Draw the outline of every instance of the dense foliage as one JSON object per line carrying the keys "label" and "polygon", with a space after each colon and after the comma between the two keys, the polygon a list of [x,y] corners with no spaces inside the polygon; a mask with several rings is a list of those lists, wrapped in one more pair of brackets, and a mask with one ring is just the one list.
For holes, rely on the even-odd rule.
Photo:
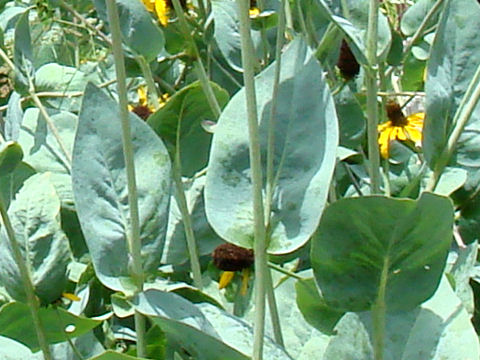
{"label": "dense foliage", "polygon": [[480,358],[480,266],[477,259],[480,228],[480,22],[480,5],[474,0],[131,0],[0,0],[0,303],[0,359],[78,359],[321,360],[475,360]]}

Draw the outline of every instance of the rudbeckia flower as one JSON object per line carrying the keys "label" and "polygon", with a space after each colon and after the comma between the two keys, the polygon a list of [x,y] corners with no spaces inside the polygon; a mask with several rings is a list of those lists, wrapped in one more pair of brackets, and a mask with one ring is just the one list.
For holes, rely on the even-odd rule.
{"label": "rudbeckia flower", "polygon": [[424,118],[425,114],[423,112],[415,113],[405,117],[401,110],[400,105],[395,102],[389,102],[387,105],[387,115],[389,120],[382,124],[378,125],[378,129],[379,135],[378,142],[380,146],[380,152],[383,158],[389,158],[389,153],[390,143],[394,140],[405,141],[409,140],[418,145],[420,144],[422,137],[422,131]]}
{"label": "rudbeckia flower", "polygon": [[214,251],[212,255],[214,264],[217,268],[224,271],[221,276],[219,282],[219,289],[222,289],[229,285],[233,279],[236,271],[242,271],[242,283],[240,292],[242,295],[246,295],[248,288],[248,284],[250,276],[250,269],[254,261],[253,251],[250,249],[246,249],[229,243],[225,243],[218,246]]}
{"label": "rudbeckia flower", "polygon": [[171,8],[172,10],[172,5],[170,0],[142,0],[143,3],[147,9],[147,10],[151,12],[155,12],[162,26],[167,26],[170,14]]}
{"label": "rudbeckia flower", "polygon": [[[145,120],[154,112],[156,111],[156,107],[148,105],[148,100],[146,88],[144,86],[140,86],[137,90],[138,98],[138,105],[128,105],[128,110],[133,112],[141,118]],[[169,94],[163,94],[159,99],[159,104],[158,108],[164,107],[169,98]]]}

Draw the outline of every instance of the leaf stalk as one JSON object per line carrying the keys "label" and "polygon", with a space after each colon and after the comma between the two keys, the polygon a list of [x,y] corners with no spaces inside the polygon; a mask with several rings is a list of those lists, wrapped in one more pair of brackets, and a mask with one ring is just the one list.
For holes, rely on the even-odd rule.
{"label": "leaf stalk", "polygon": [[[130,213],[130,227],[127,236],[128,248],[131,261],[130,269],[132,278],[134,279],[137,293],[143,291],[144,278],[141,254],[141,247],[139,218],[138,199],[136,182],[134,158],[129,117],[126,84],[126,74],[122,46],[122,40],[118,10],[115,0],[106,0],[107,10],[112,37],[112,48],[114,57],[117,80],[117,89],[120,106],[120,117],[122,129],[122,140],[127,179],[129,211]],[[135,312],[135,326],[137,337],[137,357],[146,357],[145,320],[140,313]]]}
{"label": "leaf stalk", "polygon": [[259,132],[256,95],[254,78],[255,54],[251,37],[249,13],[249,0],[236,0],[240,29],[242,62],[244,73],[243,73],[248,121],[249,143],[250,141],[249,151],[252,180],[253,210],[254,222],[254,242],[255,264],[255,310],[254,337],[253,360],[263,360],[263,349],[264,337],[266,284],[268,280],[267,274],[266,232],[262,188],[262,173]]}

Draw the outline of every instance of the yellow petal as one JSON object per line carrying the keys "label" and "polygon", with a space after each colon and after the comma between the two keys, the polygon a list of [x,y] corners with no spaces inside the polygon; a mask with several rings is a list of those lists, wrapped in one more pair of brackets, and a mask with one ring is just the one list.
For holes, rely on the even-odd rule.
{"label": "yellow petal", "polygon": [[146,106],[148,101],[147,96],[147,92],[145,87],[144,86],[140,86],[137,90],[137,92],[139,100],[139,104],[143,106]]}
{"label": "yellow petal", "polygon": [[232,280],[235,274],[235,272],[229,271],[224,271],[219,281],[219,289],[222,289],[226,287]]}
{"label": "yellow petal", "polygon": [[241,295],[244,296],[246,295],[248,290],[248,286],[250,275],[250,268],[244,268],[242,272],[242,280]]}
{"label": "yellow petal", "polygon": [[397,127],[397,130],[396,139],[404,141],[408,139],[406,132],[405,133],[405,128],[401,127]]}
{"label": "yellow petal", "polygon": [[389,154],[389,146],[391,138],[392,128],[385,128],[385,130],[381,132],[379,137],[378,142],[380,146],[380,152],[383,158],[388,158]]}
{"label": "yellow petal", "polygon": [[407,126],[405,129],[406,133],[407,132],[409,139],[416,143],[417,143],[421,142],[422,138],[422,132],[417,127],[411,126]]}
{"label": "yellow petal", "polygon": [[167,0],[155,0],[155,10],[158,18],[162,26],[167,26],[169,18],[169,14],[170,10],[167,4]]}
{"label": "yellow petal", "polygon": [[62,297],[63,297],[69,300],[74,301],[80,301],[81,299],[81,298],[74,294],[70,293],[62,293]]}
{"label": "yellow petal", "polygon": [[421,112],[419,113],[415,113],[408,116],[407,115],[407,120],[408,124],[412,124],[416,125],[420,127],[423,127],[424,117],[425,117],[425,113]]}
{"label": "yellow petal", "polygon": [[378,126],[377,128],[379,133],[383,132],[384,131],[388,128],[392,126],[391,121],[388,121],[379,125]]}
{"label": "yellow petal", "polygon": [[253,18],[259,15],[260,14],[260,10],[258,8],[254,7],[254,8],[249,9],[249,15],[252,19]]}
{"label": "yellow petal", "polygon": [[156,0],[142,0],[143,4],[144,4],[148,11],[152,12],[154,11],[155,1]]}

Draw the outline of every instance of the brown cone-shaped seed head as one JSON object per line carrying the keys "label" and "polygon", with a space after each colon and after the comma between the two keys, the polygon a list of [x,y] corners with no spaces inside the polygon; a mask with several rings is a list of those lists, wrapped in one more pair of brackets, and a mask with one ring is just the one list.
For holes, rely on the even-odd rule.
{"label": "brown cone-shaped seed head", "polygon": [[341,46],[339,58],[337,63],[337,67],[338,67],[343,77],[348,80],[354,77],[359,73],[360,67],[348,44],[345,40],[342,40],[342,44]]}
{"label": "brown cone-shaped seed head", "polygon": [[218,246],[214,251],[212,255],[214,265],[221,270],[228,271],[239,271],[252,266],[254,261],[254,257],[253,250],[240,247],[230,243],[226,243]]}

